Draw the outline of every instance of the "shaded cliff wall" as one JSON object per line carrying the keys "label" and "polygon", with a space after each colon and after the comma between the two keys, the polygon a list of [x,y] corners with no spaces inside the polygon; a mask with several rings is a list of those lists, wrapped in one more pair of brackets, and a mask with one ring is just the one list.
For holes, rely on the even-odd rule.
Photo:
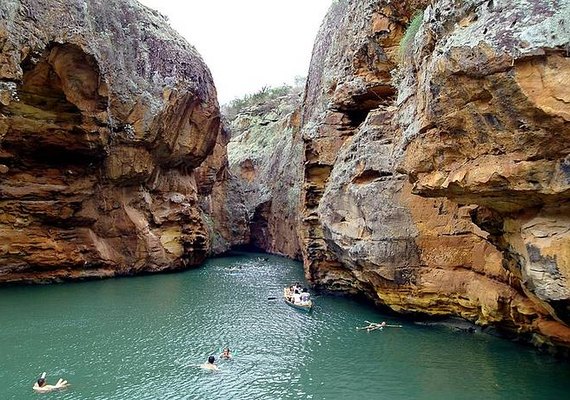
{"label": "shaded cliff wall", "polygon": [[209,234],[211,238],[211,254],[215,255],[228,251],[233,247],[248,244],[250,239],[249,214],[246,204],[246,195],[244,191],[243,184],[238,177],[232,174],[228,157],[228,144],[230,140],[230,132],[222,125],[220,135],[212,153],[196,171],[199,190],[200,205],[205,214]]}
{"label": "shaded cliff wall", "polygon": [[[570,344],[570,331],[567,324],[568,222],[566,165],[568,152],[567,96],[566,89],[568,30],[563,14],[568,15],[568,2],[462,1],[413,1],[401,3],[371,0],[334,2],[322,26],[315,45],[305,94],[301,132],[305,147],[300,233],[306,276],[319,288],[365,294],[378,304],[405,313],[460,317],[545,346],[567,349]],[[403,49],[399,44],[412,17],[422,10],[418,32]]]}
{"label": "shaded cliff wall", "polygon": [[0,8],[0,282],[37,282],[176,269],[200,263],[211,250],[211,229],[199,203],[212,192],[207,180],[196,179],[196,170],[205,160],[210,169],[223,165],[212,154],[221,140],[218,104],[210,73],[195,50],[169,27],[165,18],[133,1],[63,0],[3,0]]}
{"label": "shaded cliff wall", "polygon": [[228,154],[231,171],[243,193],[245,207],[247,211],[249,232],[248,238],[244,243],[271,253],[284,255],[296,259],[301,259],[301,251],[297,233],[299,212],[298,208],[302,174],[303,146],[300,136],[300,88],[290,88],[288,93],[244,108],[227,123],[233,137],[228,146]]}

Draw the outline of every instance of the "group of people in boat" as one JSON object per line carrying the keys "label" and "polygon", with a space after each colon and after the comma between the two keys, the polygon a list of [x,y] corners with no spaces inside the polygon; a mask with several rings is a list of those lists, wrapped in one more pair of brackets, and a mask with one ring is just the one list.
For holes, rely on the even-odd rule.
{"label": "group of people in boat", "polygon": [[287,300],[294,304],[303,305],[309,303],[311,299],[310,294],[307,289],[308,288],[303,287],[297,282],[289,287],[288,295]]}

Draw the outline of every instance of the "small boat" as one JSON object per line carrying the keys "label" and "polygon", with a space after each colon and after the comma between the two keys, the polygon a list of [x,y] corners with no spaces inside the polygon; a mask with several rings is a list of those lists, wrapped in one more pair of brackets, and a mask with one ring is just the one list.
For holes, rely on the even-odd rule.
{"label": "small boat", "polygon": [[284,290],[284,299],[287,304],[294,308],[305,311],[309,311],[313,308],[313,303],[309,296],[310,296],[308,292],[301,293],[301,296],[306,293],[306,299],[304,300],[298,299],[296,302],[295,300],[293,291],[287,286]]}

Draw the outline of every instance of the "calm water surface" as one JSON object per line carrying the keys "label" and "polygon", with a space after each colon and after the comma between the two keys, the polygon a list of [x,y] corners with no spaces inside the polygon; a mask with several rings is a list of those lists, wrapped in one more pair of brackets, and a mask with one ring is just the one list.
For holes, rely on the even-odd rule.
{"label": "calm water surface", "polygon": [[[302,280],[302,265],[282,258],[252,253],[211,260],[200,269],[174,274],[38,287],[0,288],[0,399],[403,399],[567,399],[570,382],[570,365],[507,341],[481,334],[458,333],[444,327],[419,326],[382,315],[374,309],[343,298],[323,296],[317,298],[315,310],[310,315],[290,308],[281,299],[282,288],[294,280]],[[35,394],[31,388],[41,371],[48,372],[48,383],[54,383],[61,376],[70,381],[71,388],[57,393]],[[218,355],[226,344],[233,349],[235,359],[219,363],[220,372],[205,371],[198,367],[211,354]],[[405,326],[373,332],[357,331],[355,327],[364,325],[364,320],[387,321]]]}

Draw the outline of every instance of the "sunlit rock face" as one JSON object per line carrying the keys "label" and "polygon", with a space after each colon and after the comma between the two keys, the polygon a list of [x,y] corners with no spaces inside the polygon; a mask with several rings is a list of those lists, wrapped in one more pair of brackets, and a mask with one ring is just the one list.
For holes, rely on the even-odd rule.
{"label": "sunlit rock face", "polygon": [[215,91],[210,74],[197,52],[169,27],[164,17],[132,1],[35,0],[27,1],[3,0],[0,4],[0,282],[35,282],[137,273],[182,268],[200,263],[211,250],[213,224],[200,206],[211,196],[213,185],[206,179],[196,179],[196,170],[208,158],[209,171],[225,165],[214,158],[216,143],[220,143],[219,114]]}
{"label": "sunlit rock face", "polygon": [[[334,2],[315,44],[303,110],[302,131],[305,152],[300,231],[306,276],[318,287],[366,295],[379,304],[399,312],[459,317],[566,352],[570,344],[568,316],[570,230],[567,169],[569,149],[568,100],[568,27],[564,15],[569,15],[568,1],[550,2],[478,1],[395,2],[366,0]],[[398,45],[413,14],[425,9],[422,24],[406,49]]]}
{"label": "sunlit rock face", "polygon": [[243,194],[243,203],[233,202],[231,208],[238,208],[245,207],[248,217],[248,232],[247,239],[244,243],[273,254],[279,254],[297,259],[301,259],[301,254],[297,231],[299,213],[298,208],[302,174],[303,146],[299,132],[300,122],[299,111],[301,90],[292,88],[290,92],[275,99],[245,108],[228,121],[228,128],[232,134],[232,138],[228,145],[228,154],[230,169],[239,189]]}
{"label": "sunlit rock face", "polygon": [[[570,90],[570,61],[568,54],[570,31],[567,21],[570,10],[570,1],[561,1],[468,3],[451,10],[449,1],[443,1],[428,9],[402,84],[413,90],[403,93],[398,103],[409,112],[402,114],[400,122],[404,131],[403,141],[409,142],[403,167],[411,178],[414,193],[429,197],[444,196],[458,203],[477,205],[472,212],[473,221],[490,234],[489,239],[504,254],[504,266],[522,282],[521,290],[548,311],[551,317],[568,325],[570,321]],[[453,35],[441,40],[447,25],[453,25]],[[535,321],[533,327],[542,330],[541,322]]]}
{"label": "sunlit rock face", "polygon": [[399,40],[414,9],[413,5],[398,4],[390,5],[386,2],[368,1],[359,2],[340,1],[333,3],[317,37],[308,78],[303,111],[302,132],[304,143],[304,177],[301,209],[302,213],[301,236],[307,277],[319,286],[345,291],[370,293],[377,285],[390,286],[397,291],[397,282],[405,283],[409,274],[419,264],[419,251],[415,242],[417,231],[406,208],[396,200],[407,177],[395,171],[392,153],[395,132],[391,125],[395,110],[392,106],[397,89],[392,84],[391,72],[397,64]]}

